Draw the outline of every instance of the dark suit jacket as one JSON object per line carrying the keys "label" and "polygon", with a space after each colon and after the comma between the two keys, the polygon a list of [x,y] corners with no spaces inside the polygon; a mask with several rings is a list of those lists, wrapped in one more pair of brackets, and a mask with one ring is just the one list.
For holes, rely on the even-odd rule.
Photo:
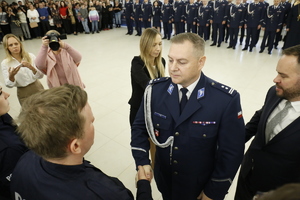
{"label": "dark suit jacket", "polygon": [[[134,108],[137,109],[139,108],[142,100],[145,89],[149,81],[151,80],[150,75],[143,61],[140,56],[135,56],[132,61],[131,64],[131,78],[132,94],[130,99],[128,103]],[[165,67],[165,60],[166,59],[162,58],[162,62]],[[158,76],[161,77],[161,75]]]}
{"label": "dark suit jacket", "polygon": [[[165,148],[156,147],[155,168],[154,176],[159,190],[173,200],[195,200],[203,189],[207,196],[215,200],[223,200],[233,178],[242,160],[244,147],[244,122],[241,115],[240,98],[239,94],[233,89],[210,79],[203,74],[192,93],[181,115],[180,116],[178,89],[177,85],[172,83],[171,79],[163,78],[159,79],[152,87],[151,110],[151,116],[157,139],[160,143],[164,143],[170,136],[174,136],[173,153],[170,157],[170,146]],[[143,101],[132,127],[132,139],[131,143],[133,155],[137,166],[150,164],[148,153],[149,147],[148,134],[145,127],[144,110],[144,104]]]}
{"label": "dark suit jacket", "polygon": [[253,187],[262,192],[269,191],[287,183],[300,182],[300,117],[298,118],[279,133],[270,141],[266,145],[265,138],[265,133],[266,123],[270,114],[282,99],[276,96],[275,86],[273,86],[268,91],[264,105],[259,111],[258,110],[246,126],[246,141],[248,141],[251,137],[255,135],[255,137],[250,146],[244,158],[241,170],[241,176],[253,182]]}

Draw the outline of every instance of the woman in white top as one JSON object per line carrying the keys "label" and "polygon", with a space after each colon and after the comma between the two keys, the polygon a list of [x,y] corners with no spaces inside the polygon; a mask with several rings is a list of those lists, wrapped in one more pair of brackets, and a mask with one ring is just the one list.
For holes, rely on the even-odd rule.
{"label": "woman in white top", "polygon": [[2,73],[4,77],[5,85],[10,88],[17,87],[17,95],[20,103],[22,106],[23,101],[29,96],[39,91],[44,89],[43,86],[38,79],[40,79],[43,77],[43,73],[38,70],[35,65],[35,56],[32,54],[25,51],[22,44],[19,39],[19,38],[12,34],[6,34],[3,39],[3,44],[6,54],[6,58],[2,61],[1,65],[2,69]]}
{"label": "woman in white top", "polygon": [[27,18],[29,18],[29,21],[30,23],[35,22],[39,25],[36,27],[34,27],[32,28],[34,32],[36,37],[39,38],[41,38],[40,24],[39,15],[38,11],[35,8],[32,3],[29,3],[29,9],[27,11]]}
{"label": "woman in white top", "polygon": [[27,21],[26,16],[24,12],[26,12],[22,7],[18,7],[18,13],[17,13],[21,22],[21,28],[23,32],[26,39],[31,39],[31,37]]}

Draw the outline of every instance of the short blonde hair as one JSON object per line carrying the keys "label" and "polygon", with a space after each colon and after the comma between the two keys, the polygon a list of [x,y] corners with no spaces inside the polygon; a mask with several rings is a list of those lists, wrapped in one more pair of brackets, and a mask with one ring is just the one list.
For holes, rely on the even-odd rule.
{"label": "short blonde hair", "polygon": [[161,57],[162,51],[159,54],[154,60],[154,64],[156,67],[157,68],[153,68],[151,65],[150,60],[150,53],[155,40],[156,36],[159,35],[161,36],[160,32],[156,29],[152,28],[147,28],[142,34],[140,41],[140,54],[141,58],[144,62],[146,67],[149,72],[151,79],[159,78],[157,77],[160,76],[162,77],[165,76],[165,72],[164,67],[162,63],[162,55]]}
{"label": "short blonde hair", "polygon": [[198,59],[199,58],[203,56],[204,56],[205,52],[205,42],[203,38],[202,38],[198,35],[194,33],[190,33],[186,32],[188,33],[182,33],[175,36],[171,39],[171,43],[177,44],[181,44],[185,42],[186,41],[188,41],[192,43],[194,48],[195,55]]}
{"label": "short blonde hair", "polygon": [[65,84],[65,85],[42,91],[27,98],[24,102],[20,113],[16,122],[19,125],[17,129],[28,148],[32,149],[37,154],[46,159],[53,158],[63,158],[67,156],[67,147],[73,139],[82,138],[84,134],[84,127],[85,119],[80,113],[87,103],[87,93],[79,87],[73,85]]}

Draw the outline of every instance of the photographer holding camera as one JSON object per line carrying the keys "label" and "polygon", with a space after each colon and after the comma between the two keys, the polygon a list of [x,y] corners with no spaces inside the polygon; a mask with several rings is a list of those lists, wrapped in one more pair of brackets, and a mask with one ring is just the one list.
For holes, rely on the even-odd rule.
{"label": "photographer holding camera", "polygon": [[84,84],[82,82],[77,68],[80,63],[82,57],[80,53],[68,44],[62,41],[61,39],[66,39],[58,32],[54,30],[49,30],[46,34],[42,39],[42,45],[40,50],[35,61],[37,68],[41,70],[47,77],[47,83],[49,88],[56,87],[60,86],[66,83],[79,86],[79,87],[84,88]]}

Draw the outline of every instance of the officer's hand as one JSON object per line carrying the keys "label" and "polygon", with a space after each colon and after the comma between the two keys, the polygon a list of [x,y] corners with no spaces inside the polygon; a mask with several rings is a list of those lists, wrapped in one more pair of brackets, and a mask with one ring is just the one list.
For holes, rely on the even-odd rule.
{"label": "officer's hand", "polygon": [[289,29],[289,28],[287,28],[286,30],[288,33]]}
{"label": "officer's hand", "polygon": [[242,26],[239,26],[239,28],[242,28]]}
{"label": "officer's hand", "polygon": [[245,23],[244,28],[247,29],[247,25]]}
{"label": "officer's hand", "polygon": [[263,31],[265,31],[265,28],[262,28]]}
{"label": "officer's hand", "polygon": [[222,25],[224,25],[226,22],[227,21],[222,21]]}
{"label": "officer's hand", "polygon": [[143,168],[145,173],[144,173],[146,177],[147,180],[151,182],[151,181],[153,177],[153,172],[151,166],[152,165],[144,165]]}
{"label": "officer's hand", "polygon": [[230,27],[229,23],[227,26],[228,27]]}
{"label": "officer's hand", "polygon": [[137,178],[137,182],[139,180],[147,180],[147,177],[146,177],[144,168],[142,166],[138,166]]}
{"label": "officer's hand", "polygon": [[206,24],[207,28],[209,25],[210,24]]}
{"label": "officer's hand", "polygon": [[213,200],[211,198],[207,197],[203,191],[201,193],[197,198],[197,200]]}
{"label": "officer's hand", "polygon": [[276,32],[280,32],[280,29],[276,29]]}
{"label": "officer's hand", "polygon": [[261,25],[258,25],[257,29],[258,31],[261,27]]}

